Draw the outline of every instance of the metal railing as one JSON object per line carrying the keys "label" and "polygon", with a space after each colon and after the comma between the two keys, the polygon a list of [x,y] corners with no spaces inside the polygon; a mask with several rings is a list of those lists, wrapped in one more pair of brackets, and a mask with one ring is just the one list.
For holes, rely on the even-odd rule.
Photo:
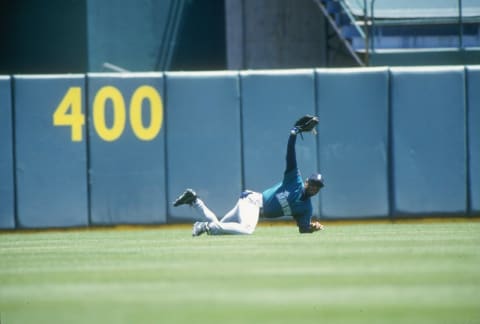
{"label": "metal railing", "polygon": [[[375,25],[376,21],[375,14],[375,4],[376,0],[370,0],[370,25],[371,27],[369,31],[368,27],[367,6],[367,0],[364,0],[364,20],[365,38],[370,40],[365,43],[371,45],[365,48],[368,56],[370,49],[373,53],[375,50]],[[458,0],[458,49],[460,50],[464,49],[463,36],[464,38],[464,26],[463,7],[462,0]]]}
{"label": "metal railing", "polygon": [[[353,47],[346,44],[349,50],[352,55],[360,65],[369,65],[369,58],[376,50],[376,36],[378,29],[377,25],[388,26],[386,25],[412,24],[419,25],[437,23],[457,24],[458,28],[458,43],[456,47],[460,51],[465,49],[464,30],[465,24],[476,23],[480,23],[480,17],[475,14],[464,16],[462,0],[456,0],[458,3],[458,14],[445,17],[440,16],[436,18],[424,19],[419,19],[416,17],[405,17],[386,19],[380,18],[376,19],[376,12],[378,9],[378,2],[375,0],[357,0],[352,9],[347,0],[334,0],[341,7],[341,12],[347,16],[350,25],[364,42],[365,54],[362,61]],[[329,22],[334,28],[339,37],[342,37],[342,31],[329,16],[329,14],[323,5],[321,0],[314,0],[324,12]]]}

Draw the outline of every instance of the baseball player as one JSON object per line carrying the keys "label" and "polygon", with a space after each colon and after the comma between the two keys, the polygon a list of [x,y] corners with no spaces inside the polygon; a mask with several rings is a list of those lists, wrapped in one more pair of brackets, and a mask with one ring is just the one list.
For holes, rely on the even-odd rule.
{"label": "baseball player", "polygon": [[325,183],[321,174],[315,173],[303,181],[297,165],[295,147],[297,135],[306,132],[315,132],[315,127],[318,123],[318,117],[307,115],[298,120],[292,129],[288,140],[286,160],[286,168],[284,174],[283,181],[260,193],[247,190],[242,193],[234,208],[219,220],[215,214],[205,204],[192,189],[188,189],[175,200],[173,206],[188,205],[193,206],[207,221],[197,222],[193,225],[192,236],[198,236],[204,233],[211,235],[240,234],[253,234],[260,217],[267,218],[275,218],[283,216],[292,216],[295,220],[300,233],[310,233],[324,229],[323,225],[316,221],[312,220],[312,208],[311,197],[318,193]]}

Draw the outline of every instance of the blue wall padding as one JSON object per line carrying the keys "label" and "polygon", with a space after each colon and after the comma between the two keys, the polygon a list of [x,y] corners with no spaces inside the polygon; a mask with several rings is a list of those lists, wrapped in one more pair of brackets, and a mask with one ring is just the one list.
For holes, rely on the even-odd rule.
{"label": "blue wall padding", "polygon": [[[144,73],[69,75],[30,75],[0,76],[0,228],[38,228],[125,224],[155,224],[189,222],[202,219],[192,208],[172,206],[173,200],[187,188],[192,188],[220,218],[233,207],[243,189],[262,191],[282,180],[285,167],[286,146],[290,130],[296,120],[307,113],[319,115],[318,137],[308,133],[297,139],[297,161],[303,176],[319,171],[324,175],[326,186],[313,200],[315,215],[326,219],[385,218],[480,215],[480,66],[425,67],[342,69]],[[140,138],[138,130],[149,128],[152,119],[151,102],[146,98],[132,104],[132,97],[146,87],[159,95],[162,123],[152,138]],[[79,129],[80,140],[72,139],[72,126],[54,124],[61,103],[65,103],[64,122],[77,113],[86,119]],[[104,137],[118,120],[118,109],[124,110],[126,120],[117,138],[109,139]],[[107,94],[103,101],[98,100],[100,93]],[[98,126],[104,118],[103,130]]]}
{"label": "blue wall padding", "polygon": [[[52,117],[54,113],[70,87],[80,88],[84,94],[85,86],[85,75],[68,75],[53,76],[14,76],[15,136],[17,200],[17,223],[19,227],[33,228],[83,226],[88,225],[87,192],[87,167],[85,131],[85,124],[82,128],[83,141],[77,142],[71,142],[71,127],[65,126],[54,126]],[[85,99],[81,97],[81,112],[85,114]]]}
{"label": "blue wall padding", "polygon": [[[135,93],[144,98],[141,104],[142,125],[146,130],[152,126],[152,108],[164,117],[163,77],[161,73],[151,74],[112,74],[106,75],[88,74],[89,143],[90,175],[90,215],[92,224],[137,224],[166,223],[165,156],[165,119],[160,123],[161,127],[152,138],[140,139],[136,134],[130,121],[135,109],[131,101]],[[113,100],[98,100],[95,108],[94,101],[97,96],[101,97],[104,90],[110,87],[116,88],[111,93],[118,91],[123,99],[123,108],[126,114],[126,118],[123,130],[115,140],[106,140],[100,132],[94,125],[94,118],[93,109],[99,109],[103,104],[106,120],[105,125],[109,128],[113,128],[114,124],[119,122],[119,115],[114,114]],[[160,105],[158,100],[152,102],[147,95],[139,95],[141,87],[146,85],[151,87],[156,98],[160,98]],[[122,104],[116,103],[118,110]]]}
{"label": "blue wall padding", "polygon": [[13,164],[12,113],[11,88],[10,76],[0,76],[0,228],[5,229],[15,228],[14,185],[14,168]]}
{"label": "blue wall padding", "polygon": [[388,144],[388,86],[389,78],[388,69],[384,68],[377,69],[349,69],[317,70],[317,103],[320,120],[319,129],[319,160],[320,168],[325,175],[325,181],[326,185],[321,194],[321,213],[324,218],[344,218],[389,217],[389,211],[387,150]]}
{"label": "blue wall padding", "polygon": [[463,67],[447,67],[443,68],[391,68],[392,151],[393,211],[394,216],[411,215],[464,214],[466,210],[466,157],[465,74]]}
{"label": "blue wall padding", "polygon": [[234,72],[204,72],[191,73],[173,72],[166,74],[167,126],[167,149],[169,216],[171,221],[178,221],[196,219],[200,219],[192,208],[180,207],[172,207],[173,200],[187,188],[193,188],[211,209],[220,217],[233,207],[241,192],[241,164],[240,97],[238,81],[238,74]]}
{"label": "blue wall padding", "polygon": [[[282,180],[286,165],[286,151],[289,134],[296,120],[306,114],[315,114],[315,97],[314,70],[287,70],[285,71],[259,71],[241,72],[241,79],[243,123],[244,179],[245,188],[261,192]],[[303,140],[298,136],[296,148],[298,166],[304,178],[317,171],[317,145],[316,138],[310,134],[306,134]],[[314,216],[319,214],[318,195],[312,201],[314,208]]]}
{"label": "blue wall padding", "polygon": [[469,182],[470,208],[470,212],[472,215],[476,215],[480,214],[480,66],[474,67],[467,67],[467,84],[468,96],[467,100],[468,114],[468,132],[469,166]]}

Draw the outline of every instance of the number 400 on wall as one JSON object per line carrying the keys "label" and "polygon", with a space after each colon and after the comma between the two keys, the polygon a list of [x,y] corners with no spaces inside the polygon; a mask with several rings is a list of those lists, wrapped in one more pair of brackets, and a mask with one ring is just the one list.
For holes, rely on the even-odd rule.
{"label": "number 400 on wall", "polygon": [[[121,136],[125,128],[127,119],[127,112],[124,98],[121,92],[116,88],[112,86],[104,86],[98,90],[93,101],[92,114],[92,119],[94,128],[99,137],[106,141],[115,141]],[[135,136],[141,140],[146,141],[154,139],[158,134],[161,128],[163,120],[163,104],[160,96],[156,89],[150,86],[144,85],[137,88],[132,95],[128,108],[129,122]],[[83,140],[83,126],[85,123],[85,116],[82,112],[82,91],[81,87],[70,87],[53,114],[53,126],[67,126],[71,127],[71,140],[75,142],[79,142]],[[111,126],[107,126],[105,115],[106,103],[109,99],[112,103],[113,115],[113,121]],[[150,121],[149,125],[144,125],[142,119],[143,101],[148,101],[150,109]]]}

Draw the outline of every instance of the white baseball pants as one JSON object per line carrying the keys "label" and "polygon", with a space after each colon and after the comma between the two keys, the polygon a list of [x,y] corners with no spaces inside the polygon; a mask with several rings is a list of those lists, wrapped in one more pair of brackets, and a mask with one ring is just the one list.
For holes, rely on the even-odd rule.
{"label": "white baseball pants", "polygon": [[263,202],[262,193],[250,192],[247,196],[238,200],[236,205],[219,221],[217,217],[205,204],[201,199],[197,198],[194,204],[195,209],[210,222],[208,224],[209,230],[208,234],[213,235],[240,234],[253,234],[259,219],[259,213]]}

